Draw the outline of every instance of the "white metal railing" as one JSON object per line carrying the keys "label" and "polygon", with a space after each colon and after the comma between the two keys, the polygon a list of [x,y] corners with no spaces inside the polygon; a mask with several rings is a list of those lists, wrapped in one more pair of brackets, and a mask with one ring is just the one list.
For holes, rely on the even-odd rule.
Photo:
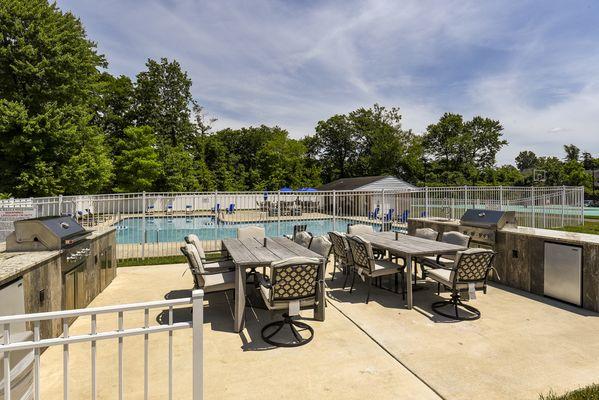
{"label": "white metal railing", "polygon": [[[178,255],[183,236],[194,232],[202,239],[207,250],[219,250],[222,238],[234,236],[235,228],[240,224],[262,224],[270,237],[292,233],[293,224],[302,221],[313,233],[320,234],[325,229],[345,230],[347,224],[359,222],[380,225],[386,221],[391,222],[394,230],[405,230],[407,218],[424,216],[459,219],[467,208],[484,208],[515,211],[520,226],[550,228],[582,224],[584,220],[584,187],[551,187],[463,186],[459,187],[430,187],[407,190],[287,192],[192,192],[160,193],[152,192],[117,194],[70,196],[0,200],[0,210],[25,210],[38,216],[69,214],[74,216],[86,227],[97,230],[117,226],[117,255],[118,259]],[[12,221],[3,223],[0,213],[0,242],[12,228]]]}
{"label": "white metal railing", "polygon": [[[97,398],[96,366],[97,354],[96,342],[101,340],[118,339],[118,399],[122,400],[124,396],[123,354],[124,338],[144,335],[144,400],[149,398],[149,335],[168,331],[168,387],[169,399],[173,399],[173,331],[193,328],[192,353],[193,383],[193,400],[201,400],[203,396],[203,290],[194,290],[190,298],[177,299],[101,307],[0,317],[0,325],[4,333],[4,339],[0,347],[0,354],[4,355],[3,367],[4,371],[4,400],[11,400],[11,378],[10,353],[19,350],[34,350],[33,375],[33,399],[40,400],[40,356],[42,347],[63,346],[63,399],[69,400],[69,345],[77,343],[90,343],[91,367],[91,389],[90,398],[94,400]],[[11,323],[33,323],[33,341],[11,342],[10,333]],[[61,337],[40,339],[40,321],[61,320],[63,324],[63,333]],[[88,334],[69,335],[69,319],[90,316],[90,330]],[[97,331],[97,317],[101,314],[117,314],[117,329],[101,332]],[[133,328],[124,328],[124,314],[127,312],[144,310],[144,326]],[[149,325],[149,311],[152,309],[168,307],[168,325]],[[174,307],[192,304],[192,321],[174,322],[173,315]]]}

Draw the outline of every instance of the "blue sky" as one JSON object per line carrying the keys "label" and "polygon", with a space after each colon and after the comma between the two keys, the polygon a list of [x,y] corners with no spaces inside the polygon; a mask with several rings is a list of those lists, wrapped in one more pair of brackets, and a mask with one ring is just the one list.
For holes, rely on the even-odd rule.
{"label": "blue sky", "polygon": [[90,38],[98,43],[99,51],[107,56],[111,73],[133,76],[143,69],[147,58],[177,58],[193,79],[193,95],[217,121],[216,128],[266,124],[283,126],[295,137],[312,134],[317,121],[375,103],[401,107],[404,127],[421,133],[446,111],[463,114],[466,118],[481,115],[501,120],[510,145],[500,153],[498,163],[511,163],[519,150],[530,149],[541,155],[562,155],[562,144],[573,143],[599,157],[599,1],[403,1],[383,0],[361,1],[282,1],[102,0],[59,0],[58,5],[81,18]]}

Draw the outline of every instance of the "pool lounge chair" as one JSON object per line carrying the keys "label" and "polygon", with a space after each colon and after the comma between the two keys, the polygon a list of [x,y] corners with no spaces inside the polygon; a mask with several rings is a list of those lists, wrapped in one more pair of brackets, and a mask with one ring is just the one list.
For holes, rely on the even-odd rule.
{"label": "pool lounge chair", "polygon": [[235,204],[233,203],[232,202],[226,210],[226,213],[229,214],[233,214],[235,211]]}
{"label": "pool lounge chair", "polygon": [[404,210],[401,216],[399,217],[398,222],[403,223],[407,223],[407,222],[410,212],[409,210]]}
{"label": "pool lounge chair", "polygon": [[371,219],[377,219],[380,211],[380,207],[377,206],[374,211],[370,212],[368,218]]}
{"label": "pool lounge chair", "polygon": [[383,219],[385,221],[391,221],[395,210],[392,208],[388,210],[388,211],[385,215]]}

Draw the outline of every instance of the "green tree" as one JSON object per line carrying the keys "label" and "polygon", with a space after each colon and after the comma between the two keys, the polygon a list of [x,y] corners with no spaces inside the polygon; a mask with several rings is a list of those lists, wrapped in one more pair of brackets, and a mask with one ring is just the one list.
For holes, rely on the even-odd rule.
{"label": "green tree", "polygon": [[192,145],[196,131],[196,127],[191,121],[191,106],[195,104],[191,92],[192,81],[176,60],[169,62],[165,57],[158,62],[149,58],[146,64],[147,70],[138,74],[135,89],[135,109],[134,114],[138,125],[146,125],[152,127],[158,138],[158,144],[175,149],[180,145],[187,148]]}
{"label": "green tree", "polygon": [[538,158],[534,152],[530,151],[521,151],[515,158],[517,168],[522,171],[536,167],[538,162]]}
{"label": "green tree", "polygon": [[100,77],[99,68],[106,66],[104,58],[96,52],[95,44],[87,39],[80,21],[71,14],[61,12],[55,4],[49,4],[43,0],[20,1],[8,0],[0,4],[0,192],[9,192],[16,196],[24,196],[90,193],[96,193],[106,189],[111,177],[111,165],[101,131],[93,123]]}
{"label": "green tree", "polygon": [[162,170],[162,165],[159,160],[157,151],[155,147],[156,141],[155,135],[150,127],[146,126],[140,127],[129,127],[124,129],[123,134],[116,144],[119,152],[115,157],[115,173],[114,192],[139,192],[152,190],[156,181],[160,175]]}
{"label": "green tree", "polygon": [[570,145],[564,145],[565,159],[566,162],[573,162],[571,161],[577,162],[579,161],[580,153],[580,149],[576,146],[572,144],[568,144]]}
{"label": "green tree", "polygon": [[126,76],[115,77],[107,73],[103,73],[101,78],[100,91],[100,95],[98,101],[95,122],[103,131],[111,148],[111,152],[114,157],[118,152],[118,148],[117,143],[128,136],[124,132],[126,128],[133,126],[135,122],[133,113],[134,101],[134,85],[130,78]]}

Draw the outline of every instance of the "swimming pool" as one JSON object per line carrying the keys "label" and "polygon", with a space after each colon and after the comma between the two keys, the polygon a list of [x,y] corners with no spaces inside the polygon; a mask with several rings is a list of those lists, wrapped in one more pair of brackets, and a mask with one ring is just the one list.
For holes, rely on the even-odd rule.
{"label": "swimming pool", "polygon": [[[348,225],[358,222],[346,219],[337,219],[334,228],[332,219],[318,219],[285,221],[247,222],[223,223],[216,225],[211,217],[194,217],[151,217],[145,219],[145,236],[142,218],[128,218],[121,221],[117,224],[117,244],[126,244],[143,243],[145,238],[145,243],[181,242],[186,235],[194,233],[202,240],[221,240],[227,238],[235,238],[237,228],[241,226],[255,225],[264,226],[267,237],[274,237],[293,233],[294,225],[307,224],[307,230],[316,236],[325,234],[334,230],[346,232]],[[373,224],[380,229],[380,224]]]}

